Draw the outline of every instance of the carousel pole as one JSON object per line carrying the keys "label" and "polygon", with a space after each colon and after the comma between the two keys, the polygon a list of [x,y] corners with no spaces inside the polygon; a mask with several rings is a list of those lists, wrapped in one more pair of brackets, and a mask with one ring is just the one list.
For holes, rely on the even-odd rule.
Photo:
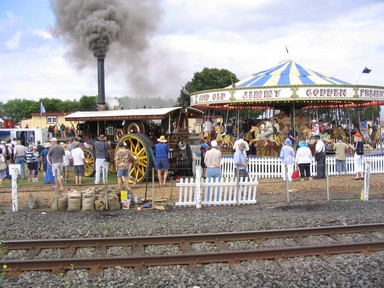
{"label": "carousel pole", "polygon": [[352,125],[351,124],[351,120],[350,109],[348,109],[348,127],[349,135],[350,143],[352,138],[351,133],[351,129]]}
{"label": "carousel pole", "polygon": [[296,127],[295,110],[295,104],[293,101],[292,107],[293,105],[292,109],[293,117],[293,124],[292,122],[293,128],[293,135],[295,142],[294,147],[295,152],[296,150],[296,149],[298,142],[297,144],[298,140],[298,137],[295,136],[297,132]]}

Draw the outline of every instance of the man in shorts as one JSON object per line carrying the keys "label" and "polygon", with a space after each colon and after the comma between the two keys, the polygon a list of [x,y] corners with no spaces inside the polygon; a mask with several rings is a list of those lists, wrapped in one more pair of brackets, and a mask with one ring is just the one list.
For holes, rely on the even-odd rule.
{"label": "man in shorts", "polygon": [[130,173],[131,168],[133,163],[133,158],[130,152],[126,147],[126,144],[123,142],[119,142],[118,145],[119,149],[118,150],[115,154],[115,167],[117,172],[118,184],[118,189],[119,191],[122,187],[122,181],[123,183],[122,177],[124,177],[124,185],[126,189],[129,187]]}
{"label": "man in shorts", "polygon": [[57,143],[57,139],[55,137],[50,139],[51,145],[52,145],[49,150],[47,157],[47,161],[52,167],[53,176],[55,177],[55,182],[58,186],[60,191],[64,189],[61,176],[63,169],[63,158],[65,154],[65,151],[63,147]]}
{"label": "man in shorts", "polygon": [[82,183],[82,178],[84,177],[84,173],[86,162],[84,152],[81,148],[81,142],[77,142],[73,145],[75,146],[71,151],[72,158],[75,178],[75,184],[77,185],[81,185]]}
{"label": "man in shorts", "polygon": [[[170,167],[168,159],[169,148],[167,144],[166,143],[167,141],[163,135],[161,137],[157,139],[158,143],[155,146],[156,157],[155,168],[156,169],[158,174],[159,186],[165,186],[166,184],[166,180],[168,175],[168,171]],[[164,170],[164,174],[162,178],[162,173]]]}

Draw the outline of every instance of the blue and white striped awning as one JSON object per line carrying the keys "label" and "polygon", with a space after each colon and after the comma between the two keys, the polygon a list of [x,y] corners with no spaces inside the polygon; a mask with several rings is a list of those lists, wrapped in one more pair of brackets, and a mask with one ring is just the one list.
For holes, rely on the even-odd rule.
{"label": "blue and white striped awning", "polygon": [[[236,88],[256,87],[273,86],[306,85],[304,86],[313,85],[322,85],[326,84],[341,85],[352,85],[349,83],[341,80],[303,67],[292,60],[288,60],[280,63],[276,66],[272,68],[256,73],[249,77],[236,83],[235,82]],[[225,88],[230,88],[233,86],[229,86]]]}

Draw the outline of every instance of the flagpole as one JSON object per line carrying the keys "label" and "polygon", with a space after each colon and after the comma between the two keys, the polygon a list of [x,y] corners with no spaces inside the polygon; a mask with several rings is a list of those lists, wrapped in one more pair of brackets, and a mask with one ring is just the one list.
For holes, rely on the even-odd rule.
{"label": "flagpole", "polygon": [[355,84],[356,85],[357,85],[363,73],[361,73],[358,78]]}
{"label": "flagpole", "polygon": [[291,59],[291,57],[288,50],[287,46],[285,45],[286,53],[288,54],[290,61]]}

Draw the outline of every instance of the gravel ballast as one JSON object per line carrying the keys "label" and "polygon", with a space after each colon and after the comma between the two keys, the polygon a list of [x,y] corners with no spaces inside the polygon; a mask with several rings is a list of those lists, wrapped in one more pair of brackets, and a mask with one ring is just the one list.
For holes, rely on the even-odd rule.
{"label": "gravel ballast", "polygon": [[[8,240],[110,237],[205,233],[296,228],[373,223],[384,222],[384,203],[381,199],[370,201],[334,201],[321,203],[299,204],[260,204],[248,206],[205,207],[201,209],[187,208],[174,208],[163,211],[143,209],[139,211],[133,208],[128,210],[95,212],[24,212],[12,213],[5,208],[0,216],[1,225],[0,230],[2,240]],[[192,267],[184,266],[165,266],[149,267],[145,273],[138,273],[131,268],[118,267],[107,269],[102,273],[94,275],[86,270],[72,270],[62,274],[55,274],[48,272],[28,272],[14,278],[7,278],[4,274],[0,274],[0,287],[133,287],[308,287],[384,287],[384,252],[363,255],[359,253],[324,257],[299,257],[288,259],[247,261],[234,265],[219,263]],[[148,247],[149,252],[156,254],[156,249],[160,249],[159,253],[178,253],[177,248],[163,247]],[[215,248],[200,244],[205,247],[196,248],[207,252]],[[112,251],[111,255],[119,254],[119,250]],[[377,233],[377,239],[383,237],[381,233]],[[240,248],[247,245],[239,242]],[[92,251],[83,251],[88,256]],[[314,243],[321,240],[313,239]],[[234,251],[239,248],[231,247]]]}

